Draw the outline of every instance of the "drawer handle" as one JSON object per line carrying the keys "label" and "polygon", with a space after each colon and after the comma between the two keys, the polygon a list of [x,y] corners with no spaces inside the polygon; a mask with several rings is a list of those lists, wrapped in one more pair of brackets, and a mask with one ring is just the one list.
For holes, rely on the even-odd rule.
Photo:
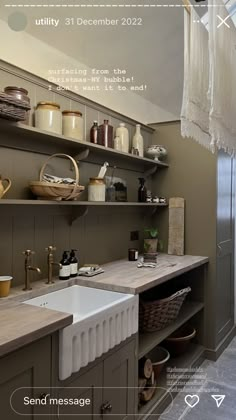
{"label": "drawer handle", "polygon": [[104,402],[106,403],[102,404],[101,409],[101,413],[104,414],[108,412],[111,412],[112,410],[112,406],[110,402]]}

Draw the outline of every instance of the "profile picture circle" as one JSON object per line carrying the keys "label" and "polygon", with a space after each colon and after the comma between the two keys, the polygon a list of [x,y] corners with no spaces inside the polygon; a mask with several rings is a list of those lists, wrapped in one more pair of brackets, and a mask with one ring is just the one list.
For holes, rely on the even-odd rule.
{"label": "profile picture circle", "polygon": [[28,20],[27,22],[27,17],[24,13],[20,12],[14,12],[8,16],[8,25],[13,31],[17,31],[17,32],[25,30],[25,29],[27,26]]}

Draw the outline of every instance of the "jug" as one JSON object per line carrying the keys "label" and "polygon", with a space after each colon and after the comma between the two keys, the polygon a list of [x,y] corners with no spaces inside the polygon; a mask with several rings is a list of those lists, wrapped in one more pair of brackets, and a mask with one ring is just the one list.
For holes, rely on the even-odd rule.
{"label": "jug", "polygon": [[[2,178],[0,174],[0,200],[3,197],[6,192],[10,189],[11,185],[11,180],[7,178],[3,179]],[[8,184],[6,188],[4,188],[3,182],[6,181]]]}

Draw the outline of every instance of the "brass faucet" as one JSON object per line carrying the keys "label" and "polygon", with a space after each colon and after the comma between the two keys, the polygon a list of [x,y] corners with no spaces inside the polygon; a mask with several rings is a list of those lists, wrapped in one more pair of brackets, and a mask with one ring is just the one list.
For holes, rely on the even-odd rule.
{"label": "brass faucet", "polygon": [[34,251],[28,250],[27,250],[23,252],[23,255],[25,255],[25,286],[23,289],[24,291],[31,290],[32,290],[32,287],[30,285],[30,271],[35,271],[39,273],[40,275],[41,271],[38,267],[35,267],[31,266],[31,255],[35,254]]}
{"label": "brass faucet", "polygon": [[48,253],[47,259],[48,269],[48,282],[47,280],[46,284],[51,284],[55,282],[52,279],[53,265],[55,265],[59,267],[60,268],[62,268],[62,266],[60,263],[56,262],[54,262],[54,256],[53,252],[56,251],[56,247],[52,246],[49,246],[45,249]]}

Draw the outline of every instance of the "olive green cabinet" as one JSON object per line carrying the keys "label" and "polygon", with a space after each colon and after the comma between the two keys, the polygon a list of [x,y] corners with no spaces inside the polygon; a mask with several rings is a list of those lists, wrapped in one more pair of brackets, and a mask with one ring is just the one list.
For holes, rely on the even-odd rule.
{"label": "olive green cabinet", "polygon": [[137,368],[137,345],[136,336],[121,344],[120,346],[110,351],[97,360],[70,377],[66,381],[58,382],[58,390],[57,397],[65,399],[73,398],[74,399],[88,399],[92,402],[88,406],[80,407],[75,405],[69,406],[59,406],[57,412],[59,420],[68,420],[68,415],[78,415],[78,418],[84,419],[86,414],[86,420],[133,420],[136,407],[136,388],[137,378],[136,374]]}
{"label": "olive green cabinet", "polygon": [[49,336],[1,358],[0,359],[0,396],[1,418],[5,420],[19,420],[19,418],[26,418],[29,420],[37,420],[41,419],[48,420],[51,418],[50,413],[50,407],[29,404],[29,399],[41,398],[46,394],[50,392],[51,378],[51,337]]}

